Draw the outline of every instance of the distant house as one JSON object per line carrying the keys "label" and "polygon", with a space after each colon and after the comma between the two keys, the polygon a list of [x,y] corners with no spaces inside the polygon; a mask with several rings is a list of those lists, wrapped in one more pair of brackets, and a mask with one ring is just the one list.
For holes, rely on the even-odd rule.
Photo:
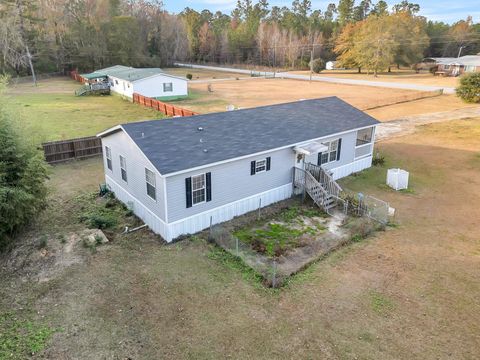
{"label": "distant house", "polygon": [[165,99],[184,96],[188,96],[188,86],[187,79],[167,74],[159,68],[135,68],[118,65],[98,70],[89,74],[82,74],[82,77],[90,81],[108,81],[110,85],[110,90],[128,98],[132,98],[134,93],[149,97],[161,99]]}
{"label": "distant house", "polygon": [[335,68],[336,62],[337,61],[330,61],[326,62],[326,70],[334,70],[336,67]]}
{"label": "distant house", "polygon": [[437,67],[437,72],[446,75],[453,76],[457,76],[466,73],[476,72],[480,72],[480,55],[467,55],[462,57],[454,58],[449,57],[443,58],[428,58],[424,59],[424,63],[430,62],[434,63]]}
{"label": "distant house", "polygon": [[219,113],[124,124],[113,127],[97,135],[102,139],[106,183],[118,199],[129,206],[151,229],[169,241],[183,234],[191,234],[242,214],[290,197],[302,186],[308,186],[307,192],[317,204],[328,210],[337,185],[335,180],[371,166],[376,125],[378,121],[336,97],[330,97]]}

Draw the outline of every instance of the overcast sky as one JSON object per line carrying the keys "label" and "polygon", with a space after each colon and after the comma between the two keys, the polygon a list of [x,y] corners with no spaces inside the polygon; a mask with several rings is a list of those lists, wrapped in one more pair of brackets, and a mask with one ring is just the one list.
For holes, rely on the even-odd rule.
{"label": "overcast sky", "polygon": [[[480,22],[480,0],[461,0],[457,2],[449,0],[421,0],[412,2],[421,4],[421,15],[425,16],[429,19],[452,23],[465,18],[470,14],[473,18],[474,22]],[[208,9],[213,12],[219,10],[229,13],[236,6],[236,0],[163,0],[166,10],[177,13],[182,11],[187,6],[197,10]],[[325,10],[328,3],[333,2],[337,3],[338,1],[311,0],[313,9]],[[269,2],[270,6],[290,6],[292,1],[270,0]],[[387,1],[390,7],[394,4],[401,2],[401,0],[396,1]],[[356,0],[357,4],[361,0]]]}

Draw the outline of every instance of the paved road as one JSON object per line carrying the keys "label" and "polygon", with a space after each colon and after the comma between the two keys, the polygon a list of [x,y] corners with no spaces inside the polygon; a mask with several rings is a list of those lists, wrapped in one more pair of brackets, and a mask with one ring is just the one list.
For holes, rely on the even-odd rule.
{"label": "paved road", "polygon": [[[380,87],[402,89],[407,90],[430,91],[435,91],[442,90],[446,94],[451,94],[455,93],[455,88],[449,87],[434,86],[406,83],[385,82],[353,79],[318,76],[313,76],[311,80],[316,81],[344,84]],[[178,66],[212,70],[238,73],[251,74],[251,70],[233,68],[201,65],[182,63],[174,63]],[[307,75],[292,74],[287,72],[279,72],[275,74],[276,77],[300,80],[309,80],[309,76]],[[262,75],[273,76],[274,72],[261,72]]]}

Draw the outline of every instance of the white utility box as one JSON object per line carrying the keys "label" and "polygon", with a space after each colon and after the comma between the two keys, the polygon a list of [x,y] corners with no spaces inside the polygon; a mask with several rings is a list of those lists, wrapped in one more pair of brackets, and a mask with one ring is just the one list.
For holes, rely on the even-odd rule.
{"label": "white utility box", "polygon": [[387,185],[396,190],[408,189],[409,172],[406,171],[401,169],[388,169],[387,176]]}

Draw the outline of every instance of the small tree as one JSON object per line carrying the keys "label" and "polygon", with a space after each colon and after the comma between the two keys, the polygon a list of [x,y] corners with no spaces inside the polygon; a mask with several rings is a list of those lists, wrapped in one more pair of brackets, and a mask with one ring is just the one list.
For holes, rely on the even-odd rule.
{"label": "small tree", "polygon": [[27,144],[14,130],[11,120],[11,114],[6,107],[4,97],[4,92],[6,85],[6,79],[0,79],[0,205],[0,250],[4,250],[11,241],[11,236],[35,217],[44,206],[47,192],[45,181],[47,177],[47,169],[44,161],[38,150],[32,145]]}
{"label": "small tree", "polygon": [[187,73],[186,76],[186,77],[188,80],[192,80],[193,76],[191,73]]}
{"label": "small tree", "polygon": [[315,59],[314,58],[312,65],[312,71],[316,73],[319,73],[325,69],[325,62],[323,59],[319,58]]}
{"label": "small tree", "polygon": [[456,93],[460,98],[466,102],[473,103],[480,103],[480,73],[470,73],[472,74],[465,75],[461,78],[460,82],[460,86],[456,89]]}

